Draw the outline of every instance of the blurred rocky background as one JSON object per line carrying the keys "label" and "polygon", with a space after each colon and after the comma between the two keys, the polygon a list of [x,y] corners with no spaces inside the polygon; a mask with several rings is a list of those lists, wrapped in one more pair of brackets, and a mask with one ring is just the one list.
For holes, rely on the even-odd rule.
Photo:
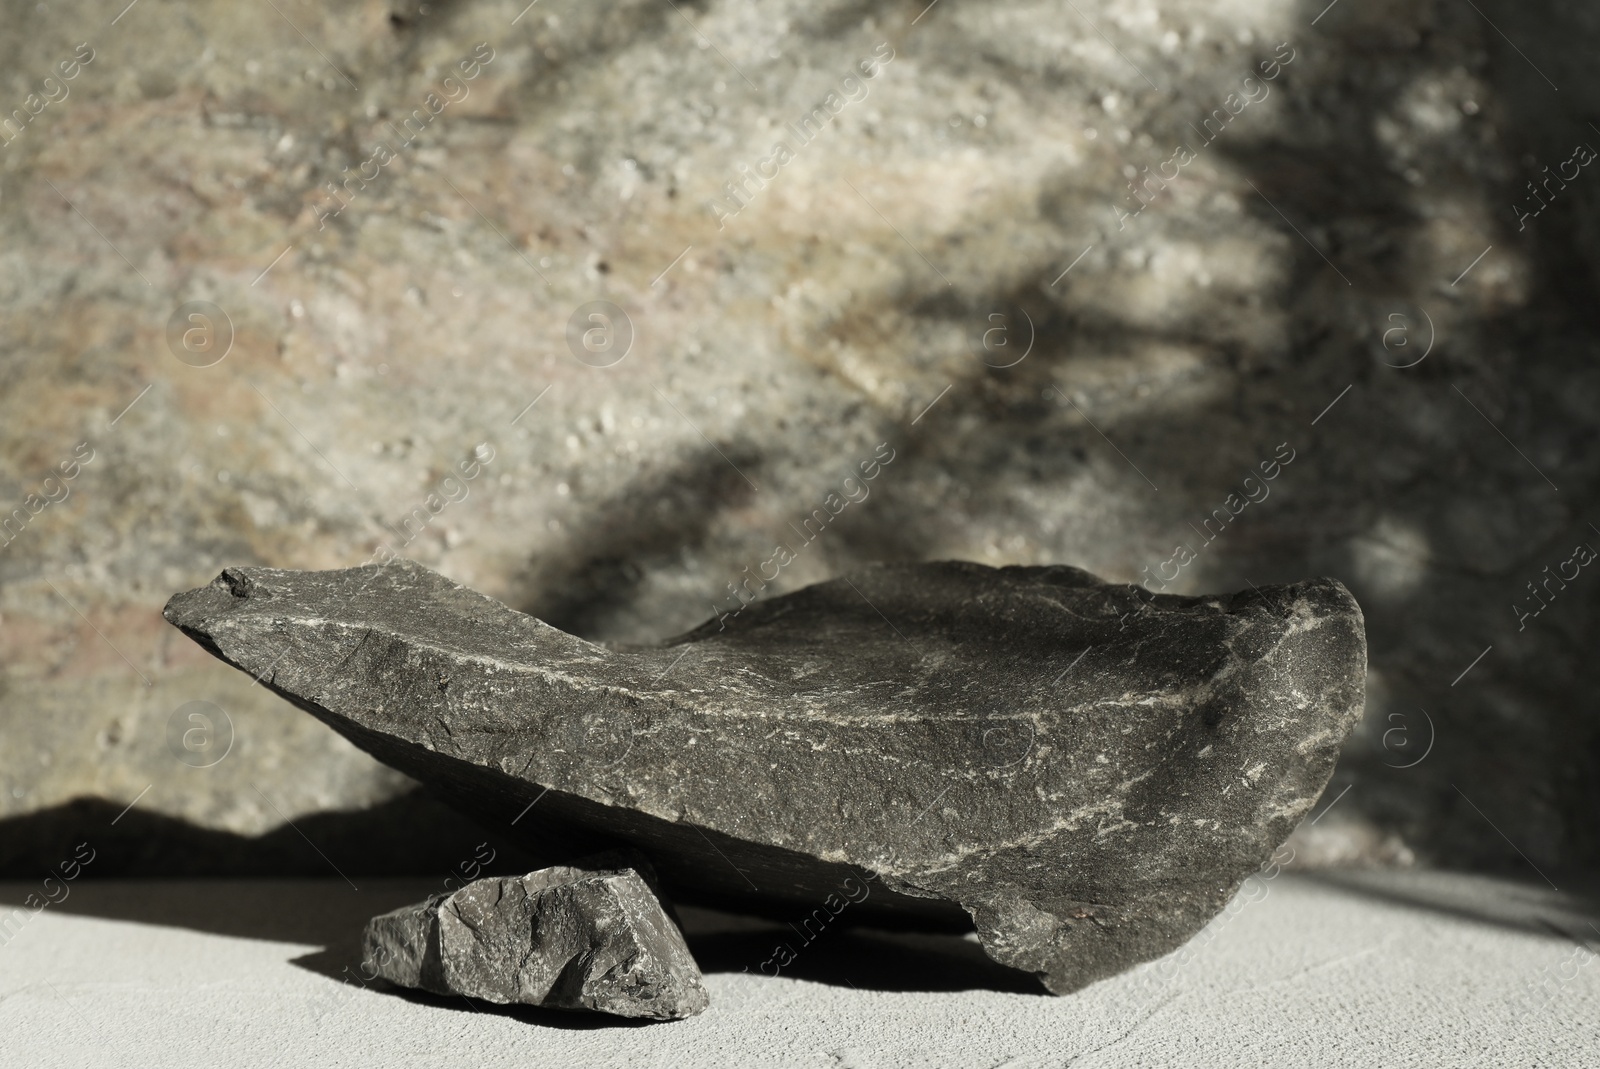
{"label": "blurred rocky background", "polygon": [[[1598,860],[1597,617],[1600,577],[1577,547],[1600,544],[1594,416],[1600,401],[1594,306],[1600,146],[1600,8],[1503,0],[1173,0],[823,0],[171,2],[0,2],[0,872],[32,878],[71,839],[104,845],[99,873],[436,871],[470,855],[483,834],[163,623],[161,604],[233,563],[332,569],[399,552],[584,637],[628,644],[676,634],[738,604],[732,592],[812,519],[818,534],[762,593],[788,591],[873,560],[1075,563],[1107,577],[1187,594],[1332,574],[1348,584],[1368,613],[1369,710],[1316,814],[1296,836],[1297,864],[1426,864],[1556,872]],[[828,499],[874,453],[892,455],[862,500]]]}

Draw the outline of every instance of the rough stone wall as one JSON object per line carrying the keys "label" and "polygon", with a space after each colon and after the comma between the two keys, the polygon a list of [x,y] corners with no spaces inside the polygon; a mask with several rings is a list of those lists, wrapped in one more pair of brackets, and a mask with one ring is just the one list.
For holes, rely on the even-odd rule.
{"label": "rough stone wall", "polygon": [[[1595,569],[1514,610],[1595,531],[1593,269],[1600,172],[1587,166],[1519,231],[1525,183],[1600,140],[1592,51],[1600,16],[1543,4],[1192,2],[544,2],[51,5],[0,3],[0,342],[0,680],[0,816],[13,824],[86,794],[228,833],[257,836],[304,814],[375,805],[410,785],[200,651],[159,619],[164,598],[235,564],[333,568],[399,552],[591,639],[636,643],[678,632],[737,605],[732,592],[784,543],[821,529],[764,590],[791,590],[871,559],[1077,564],[1112,578],[1188,593],[1335,574],[1365,606],[1371,654],[1368,713],[1327,796],[1336,806],[1298,839],[1302,859],[1568,865],[1596,859]],[[886,444],[892,456],[863,499],[828,510],[847,473]]]}

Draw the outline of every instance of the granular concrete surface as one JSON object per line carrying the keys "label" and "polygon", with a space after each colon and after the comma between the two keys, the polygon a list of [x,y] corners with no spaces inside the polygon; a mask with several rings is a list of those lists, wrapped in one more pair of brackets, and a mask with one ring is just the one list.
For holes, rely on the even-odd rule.
{"label": "granular concrete surface", "polygon": [[[682,916],[713,1001],[706,1014],[678,1023],[639,1025],[599,1016],[493,1007],[406,993],[363,979],[356,949],[365,918],[436,889],[420,881],[267,881],[77,882],[60,903],[20,918],[8,911],[40,886],[0,884],[11,934],[0,950],[0,1064],[10,1067],[362,1066],[743,1067],[940,1067],[1309,1066],[1600,1066],[1600,917],[1590,900],[1537,883],[1415,871],[1255,876],[1210,927],[1177,954],[1063,998],[1045,995],[1028,977],[992,966],[971,939],[832,928],[813,937],[784,925],[688,908]],[[774,978],[773,950],[786,942],[794,961]]]}

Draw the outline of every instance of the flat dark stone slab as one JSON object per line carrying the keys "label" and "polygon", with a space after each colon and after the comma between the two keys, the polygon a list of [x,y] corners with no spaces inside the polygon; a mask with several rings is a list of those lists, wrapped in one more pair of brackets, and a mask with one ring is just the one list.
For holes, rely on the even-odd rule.
{"label": "flat dark stone slab", "polygon": [[630,843],[650,856],[669,892],[683,899],[787,917],[810,912],[869,873],[879,877],[848,912],[854,922],[951,926],[974,923],[988,954],[1065,992],[1176,948],[1213,917],[1313,806],[1362,707],[1366,649],[1360,608],[1340,583],[1325,579],[1213,597],[1156,596],[1067,567],[994,569],[965,562],[879,567],[761,602],[653,649],[610,650],[573,637],[407,561],[324,573],[229,568],[212,585],[171,598],[165,616],[204,646],[328,723],[379,759],[437,787],[460,805],[554,859],[592,852],[604,843]]}
{"label": "flat dark stone slab", "polygon": [[647,861],[614,855],[588,859],[579,865],[546,868],[518,877],[489,877],[372,919],[364,934],[364,957],[383,979],[405,986],[503,1004],[521,1004],[658,1019],[677,1019],[701,1013],[709,1003],[700,972],[677,927],[649,885]]}

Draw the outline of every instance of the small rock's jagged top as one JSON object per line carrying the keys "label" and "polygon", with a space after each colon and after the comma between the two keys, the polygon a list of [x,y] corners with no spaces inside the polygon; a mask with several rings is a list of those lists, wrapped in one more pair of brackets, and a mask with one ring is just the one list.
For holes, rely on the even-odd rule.
{"label": "small rock's jagged top", "polygon": [[628,1017],[676,1019],[700,1014],[709,1004],[698,968],[679,931],[650,886],[648,862],[615,852],[568,866],[549,867],[518,877],[491,877],[374,918],[365,931],[364,958],[384,978],[396,984],[503,1004],[524,1004],[563,1009],[586,1009]]}
{"label": "small rock's jagged top", "polygon": [[633,845],[647,854],[674,896],[787,917],[813,910],[851,878],[874,873],[870,894],[848,906],[856,922],[975,926],[988,954],[1063,993],[1174,949],[1212,918],[1313,806],[1362,707],[1366,649],[1361,611],[1341,583],[1324,579],[1206,598],[1154,595],[1068,567],[991,568],[966,562],[877,567],[754,604],[655,648],[611,650],[569,635],[408,561],[328,572],[229,568],[211,585],[173,597],[164,615],[198,642],[328,723],[377,758],[437,788],[476,816],[558,859],[593,852],[598,842]]}

